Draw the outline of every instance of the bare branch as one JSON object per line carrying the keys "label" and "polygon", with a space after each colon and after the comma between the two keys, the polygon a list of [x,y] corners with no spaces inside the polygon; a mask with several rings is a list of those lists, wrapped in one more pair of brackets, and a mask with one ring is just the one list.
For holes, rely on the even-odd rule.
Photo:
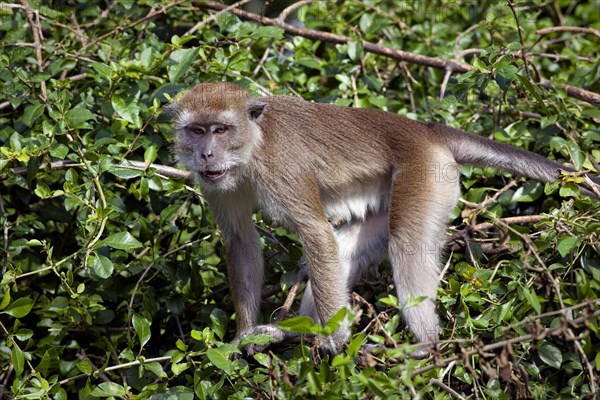
{"label": "bare branch", "polygon": [[[38,64],[38,71],[42,72],[44,69],[44,64],[42,52],[44,38],[40,24],[40,16],[38,10],[32,9],[27,0],[20,0],[26,12],[27,17],[31,26],[34,44],[36,51],[36,57]],[[47,101],[47,93],[46,82],[42,81],[40,84],[41,92],[41,98],[44,103]]]}
{"label": "bare branch", "polygon": [[557,32],[572,32],[588,34],[594,35],[600,39],[600,30],[591,28],[571,26],[557,26],[541,29],[536,31],[536,34],[542,36],[552,33]]}
{"label": "bare branch", "polygon": [[[436,57],[423,56],[383,46],[374,43],[363,41],[365,51],[402,61],[454,72],[463,73],[474,70],[471,65],[452,60],[447,60]],[[289,34],[305,37],[309,39],[318,40],[339,44],[347,44],[351,39],[346,36],[299,27],[283,22],[279,18],[274,19],[237,9],[233,9],[229,11],[241,19],[254,21],[262,25],[281,27]],[[585,101],[593,105],[600,106],[600,94],[569,85],[554,85],[546,79],[542,79],[539,84],[546,88],[557,88],[566,90],[567,94],[572,97]],[[199,6],[215,10],[223,10],[228,7],[221,3],[210,1],[195,1]]]}
{"label": "bare branch", "polygon": [[600,94],[585,90],[574,86],[561,84],[557,85],[546,79],[540,79],[542,80],[538,83],[542,86],[546,88],[554,88],[554,87],[565,90],[569,96],[585,101],[591,104],[596,106],[600,106]]}
{"label": "bare branch", "polygon": [[[388,57],[421,65],[433,67],[441,69],[448,69],[451,65],[454,72],[467,72],[473,69],[470,65],[456,62],[435,57],[422,56],[390,48],[369,42],[364,42],[364,49],[370,53],[379,54]],[[279,19],[274,19],[237,9],[229,11],[241,19],[254,21],[263,25],[280,27],[290,34],[304,37],[315,40],[320,40],[340,44],[346,44],[351,40],[349,37],[300,27],[280,21]],[[204,2],[196,1],[199,5],[210,9],[219,10],[226,8],[224,4],[212,1]]]}
{"label": "bare branch", "polygon": [[232,10],[240,7],[250,2],[252,0],[241,0],[231,5],[226,7],[220,11],[210,16],[206,19],[197,23],[197,24],[183,34],[185,35],[192,35],[204,26],[216,20],[219,16]]}
{"label": "bare branch", "polygon": [[[153,168],[158,174],[171,179],[187,178],[190,176],[190,172],[179,169],[176,168],[154,163],[147,165],[144,162],[125,160],[121,164],[115,165],[115,168],[120,168],[141,171],[146,171]],[[56,162],[51,162],[50,164],[44,163],[39,166],[38,170],[42,171],[49,167],[52,170],[60,170],[70,168],[80,168],[86,165],[73,161],[58,161]],[[21,175],[27,173],[28,171],[27,167],[19,167],[10,169],[12,173]],[[8,178],[8,174],[0,175],[0,181],[4,180]]]}
{"label": "bare branch", "polygon": [[[541,331],[512,338],[489,344],[482,347],[463,351],[462,355],[453,355],[434,364],[430,364],[421,368],[414,370],[411,374],[413,377],[435,368],[442,368],[462,358],[469,357],[485,352],[489,352],[503,347],[509,344],[521,343],[533,340],[537,338],[563,333],[564,325],[561,324],[554,327],[541,329]],[[563,322],[572,327],[578,327],[587,326],[591,321],[600,316],[600,310],[595,311],[575,319],[570,319],[564,314]]]}

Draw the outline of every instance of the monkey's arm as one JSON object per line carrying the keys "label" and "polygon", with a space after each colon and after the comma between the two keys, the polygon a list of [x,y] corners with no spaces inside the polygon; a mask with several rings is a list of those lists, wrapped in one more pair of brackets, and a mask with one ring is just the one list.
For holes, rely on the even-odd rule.
{"label": "monkey's arm", "polygon": [[248,222],[244,222],[235,233],[224,234],[225,238],[226,258],[230,286],[236,315],[237,327],[236,341],[239,340],[256,326],[260,309],[261,291],[263,280],[263,259],[260,246],[259,236],[254,228],[252,220],[248,218]]}
{"label": "monkey's arm", "polygon": [[255,228],[252,218],[252,207],[248,199],[248,194],[240,192],[236,193],[218,194],[214,196],[210,193],[205,193],[213,212],[222,235],[225,248],[226,261],[230,288],[236,313],[237,332],[235,341],[239,341],[243,336],[251,332],[257,323],[260,307],[260,299],[264,270],[263,259],[259,235]]}

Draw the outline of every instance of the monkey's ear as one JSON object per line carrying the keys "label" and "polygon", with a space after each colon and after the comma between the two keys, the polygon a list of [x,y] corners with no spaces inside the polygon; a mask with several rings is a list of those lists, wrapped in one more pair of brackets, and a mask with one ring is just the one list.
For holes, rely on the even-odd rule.
{"label": "monkey's ear", "polygon": [[179,109],[179,104],[176,102],[172,102],[162,107],[162,114],[166,115],[168,118],[172,119],[176,117],[178,113]]}
{"label": "monkey's ear", "polygon": [[248,100],[247,105],[248,114],[251,120],[252,120],[256,121],[262,114],[267,104],[258,100],[254,99],[250,99],[252,100]]}

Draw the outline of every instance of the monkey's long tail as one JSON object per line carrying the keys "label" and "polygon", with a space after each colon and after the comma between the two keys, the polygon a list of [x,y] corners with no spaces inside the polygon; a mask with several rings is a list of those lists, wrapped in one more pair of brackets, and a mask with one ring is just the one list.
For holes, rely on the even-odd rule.
{"label": "monkey's long tail", "polygon": [[[500,143],[455,129],[449,128],[444,133],[444,138],[448,147],[459,164],[467,164],[485,167],[493,167],[543,182],[552,182],[558,179],[560,169],[570,172],[577,172],[574,168],[550,160],[537,154],[505,144]],[[600,184],[600,178],[590,177],[594,183]],[[586,190],[586,194],[596,197],[593,193]]]}
{"label": "monkey's long tail", "polygon": [[[544,182],[550,182],[555,181],[558,177],[558,170],[563,169],[569,171],[575,171],[573,168],[565,166],[559,163],[549,160],[537,154],[505,144],[492,141],[483,137],[470,134],[453,129],[452,136],[455,136],[447,142],[450,149],[456,161],[460,164],[466,164],[484,167],[493,167],[508,171],[533,179]],[[458,134],[458,138],[454,135]]]}

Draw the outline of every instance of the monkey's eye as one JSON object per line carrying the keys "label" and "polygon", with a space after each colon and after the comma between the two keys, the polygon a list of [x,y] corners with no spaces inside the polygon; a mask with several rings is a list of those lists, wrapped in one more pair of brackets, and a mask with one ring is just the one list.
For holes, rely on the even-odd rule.
{"label": "monkey's eye", "polygon": [[229,128],[225,125],[219,125],[213,129],[213,133],[217,134],[221,134],[225,133],[228,129]]}
{"label": "monkey's eye", "polygon": [[201,135],[205,134],[205,129],[199,126],[189,126],[188,129],[193,133],[197,135]]}

